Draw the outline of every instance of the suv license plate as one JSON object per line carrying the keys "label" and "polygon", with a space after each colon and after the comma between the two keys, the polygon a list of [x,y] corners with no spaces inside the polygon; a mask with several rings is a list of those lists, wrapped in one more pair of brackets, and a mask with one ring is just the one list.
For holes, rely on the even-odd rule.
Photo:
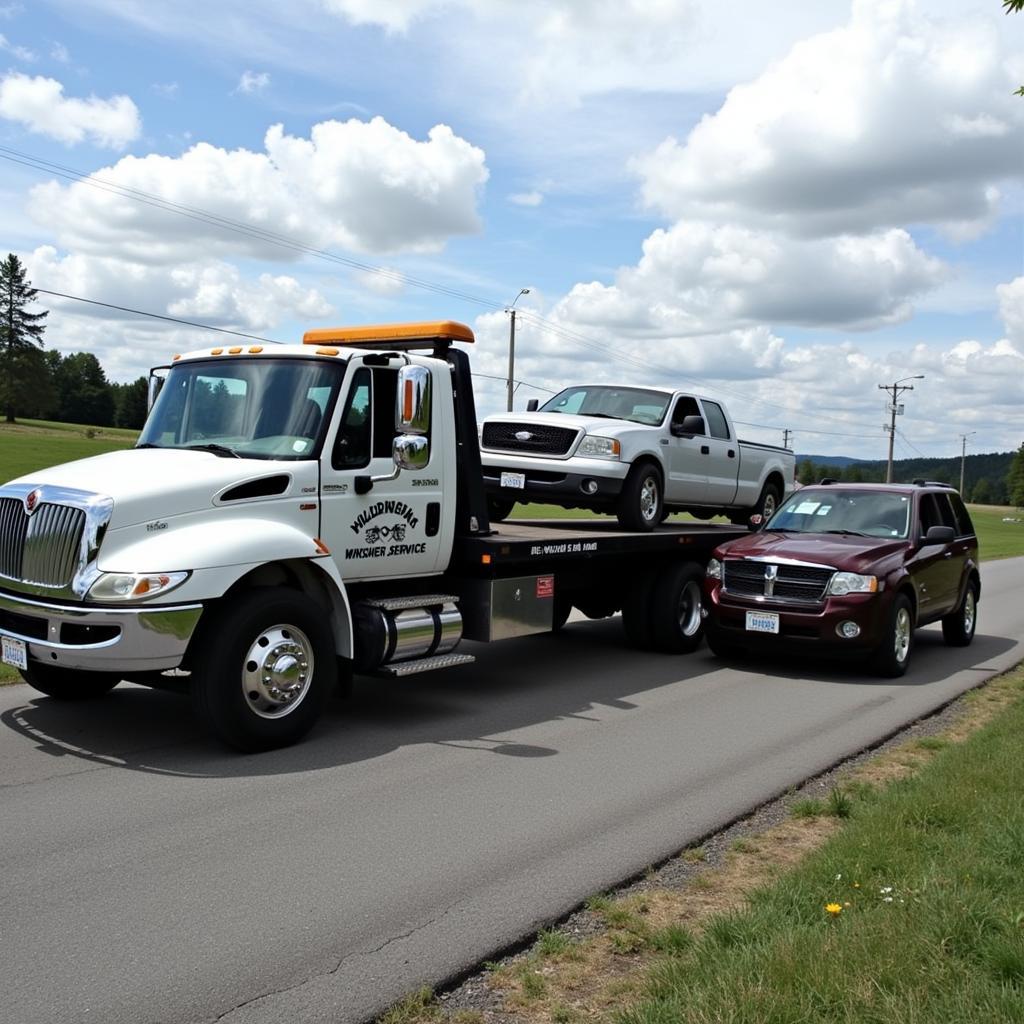
{"label": "suv license plate", "polygon": [[778,634],[779,632],[779,613],[755,612],[748,611],[746,614],[746,630],[749,631]]}
{"label": "suv license plate", "polygon": [[0,659],[3,663],[19,669],[27,669],[27,647],[24,641],[8,637],[1,637],[0,642]]}
{"label": "suv license plate", "polygon": [[521,490],[525,489],[525,473],[502,472],[500,479],[500,486],[504,488],[518,489]]}

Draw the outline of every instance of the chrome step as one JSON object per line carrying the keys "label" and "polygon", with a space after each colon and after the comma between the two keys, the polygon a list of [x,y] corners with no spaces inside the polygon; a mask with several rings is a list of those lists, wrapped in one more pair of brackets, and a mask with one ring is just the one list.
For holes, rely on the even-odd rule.
{"label": "chrome step", "polygon": [[476,660],[474,656],[466,654],[444,654],[414,660],[386,664],[375,672],[376,676],[402,677],[422,672],[472,663]]}
{"label": "chrome step", "polygon": [[430,594],[417,596],[382,598],[370,598],[362,600],[363,604],[389,611],[396,611],[413,608],[426,607],[431,607],[448,603],[458,603],[460,597],[453,595]]}

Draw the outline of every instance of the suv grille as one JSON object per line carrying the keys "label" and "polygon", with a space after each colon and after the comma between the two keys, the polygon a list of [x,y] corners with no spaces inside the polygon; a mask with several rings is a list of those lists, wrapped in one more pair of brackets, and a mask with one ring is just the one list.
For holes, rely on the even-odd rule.
{"label": "suv grille", "polygon": [[81,541],[86,519],[84,510],[65,505],[42,503],[31,517],[26,515],[22,501],[14,498],[0,498],[0,575],[23,582],[56,588],[69,585],[79,564]]}
{"label": "suv grille", "polygon": [[[484,448],[538,455],[554,455],[559,456],[567,454],[580,432],[575,428],[568,428],[536,423],[519,423],[493,422],[484,424],[481,443]],[[526,439],[517,438],[516,433],[531,435]]]}
{"label": "suv grille", "polygon": [[[834,573],[834,569],[746,560],[726,560],[723,565],[723,587],[727,592],[738,595],[771,597],[800,603],[817,604],[823,600],[826,587]],[[772,580],[772,569],[776,572]]]}

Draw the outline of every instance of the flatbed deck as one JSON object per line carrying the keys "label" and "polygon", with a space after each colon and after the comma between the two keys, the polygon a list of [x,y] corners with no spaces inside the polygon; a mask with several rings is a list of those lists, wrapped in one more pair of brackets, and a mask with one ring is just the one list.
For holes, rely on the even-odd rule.
{"label": "flatbed deck", "polygon": [[490,536],[458,538],[455,543],[453,565],[474,575],[491,576],[507,576],[513,568],[528,573],[532,564],[541,567],[564,560],[578,562],[589,558],[616,559],[640,555],[645,557],[660,553],[678,553],[682,547],[693,551],[695,558],[704,558],[717,545],[749,533],[746,528],[724,525],[697,523],[665,523],[649,532],[623,530],[613,519],[510,520],[496,524]]}

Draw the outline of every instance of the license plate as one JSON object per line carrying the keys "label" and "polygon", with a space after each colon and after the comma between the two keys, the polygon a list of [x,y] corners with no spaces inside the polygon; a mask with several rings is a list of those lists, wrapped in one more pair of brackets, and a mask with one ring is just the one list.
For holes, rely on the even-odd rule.
{"label": "license plate", "polygon": [[525,489],[525,473],[502,472],[500,478],[500,486],[504,488],[518,489],[521,490]]}
{"label": "license plate", "polygon": [[778,634],[779,632],[779,613],[757,612],[748,611],[746,614],[746,630],[749,631]]}
{"label": "license plate", "polygon": [[5,664],[21,669],[27,669],[27,646],[24,641],[2,636],[0,640],[0,660]]}

